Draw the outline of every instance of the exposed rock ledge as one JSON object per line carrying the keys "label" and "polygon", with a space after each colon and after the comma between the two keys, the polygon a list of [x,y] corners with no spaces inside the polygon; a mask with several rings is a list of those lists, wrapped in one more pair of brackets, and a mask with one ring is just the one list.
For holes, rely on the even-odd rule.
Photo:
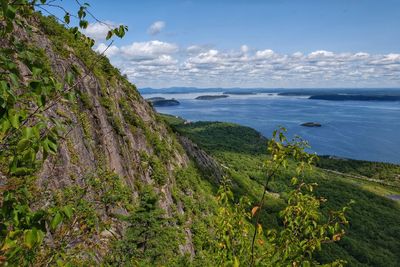
{"label": "exposed rock ledge", "polygon": [[188,138],[183,136],[178,136],[180,142],[183,147],[188,155],[193,159],[194,159],[198,166],[209,175],[214,178],[214,182],[219,183],[224,175],[224,171],[222,169],[220,164],[213,158],[200,148]]}

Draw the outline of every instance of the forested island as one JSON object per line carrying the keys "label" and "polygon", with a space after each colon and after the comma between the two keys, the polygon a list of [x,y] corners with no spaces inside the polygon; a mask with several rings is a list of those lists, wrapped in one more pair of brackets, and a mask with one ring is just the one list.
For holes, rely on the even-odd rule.
{"label": "forested island", "polygon": [[180,102],[178,100],[174,99],[166,99],[162,97],[152,97],[145,100],[147,101],[153,105],[155,107],[156,107],[175,106],[180,104]]}
{"label": "forested island", "polygon": [[224,94],[226,95],[205,95],[199,96],[194,99],[199,100],[213,100],[217,99],[226,98],[230,96],[228,95]]}
{"label": "forested island", "polygon": [[223,92],[224,95],[255,95],[258,93],[254,92],[246,92],[242,91],[234,92],[235,91],[229,92],[229,91],[227,92]]}

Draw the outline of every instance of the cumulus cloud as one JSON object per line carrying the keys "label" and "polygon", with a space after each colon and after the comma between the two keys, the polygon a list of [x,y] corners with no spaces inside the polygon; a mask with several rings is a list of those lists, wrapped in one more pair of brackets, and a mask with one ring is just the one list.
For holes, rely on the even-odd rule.
{"label": "cumulus cloud", "polygon": [[249,51],[249,47],[246,45],[242,45],[241,48],[241,50],[243,53],[247,53]]}
{"label": "cumulus cloud", "polygon": [[157,21],[153,23],[148,29],[148,34],[152,35],[156,35],[158,34],[165,28],[166,24],[164,21]]}
{"label": "cumulus cloud", "polygon": [[334,53],[329,51],[321,50],[317,50],[319,51],[312,52],[307,56],[310,58],[325,58],[334,56]]}
{"label": "cumulus cloud", "polygon": [[[391,87],[400,86],[400,54],[370,54],[365,52],[349,53],[337,53],[329,51],[320,50],[309,53],[297,52],[290,54],[281,54],[269,49],[251,49],[246,45],[227,51],[200,45],[192,45],[188,47],[179,47],[175,44],[155,40],[146,42],[135,42],[129,45],[119,47],[113,46],[108,48],[105,54],[135,83],[139,86],[147,86],[162,87],[178,85],[212,87],[216,86],[227,87],[339,87],[347,86],[358,87],[386,86]],[[105,50],[106,46],[102,44],[97,47],[97,51]]]}
{"label": "cumulus cloud", "polygon": [[93,23],[90,23],[86,29],[81,29],[82,33],[96,41],[102,41],[106,39],[107,34],[109,30],[114,28],[118,26],[118,24],[109,21],[105,21],[104,23],[97,22]]}
{"label": "cumulus cloud", "polygon": [[121,54],[127,59],[140,61],[141,60],[155,59],[156,58],[163,55],[168,55],[178,52],[178,47],[174,44],[163,42],[156,40],[153,41],[143,42],[135,42],[131,44],[126,46],[122,46],[120,49]]}
{"label": "cumulus cloud", "polygon": [[100,43],[95,49],[95,51],[101,54],[103,54],[107,56],[107,57],[111,57],[118,54],[120,50],[118,47],[113,45],[109,46],[103,43]]}
{"label": "cumulus cloud", "polygon": [[274,55],[274,51],[269,49],[265,49],[267,50],[257,51],[256,54],[256,58],[261,59],[266,59],[272,57]]}

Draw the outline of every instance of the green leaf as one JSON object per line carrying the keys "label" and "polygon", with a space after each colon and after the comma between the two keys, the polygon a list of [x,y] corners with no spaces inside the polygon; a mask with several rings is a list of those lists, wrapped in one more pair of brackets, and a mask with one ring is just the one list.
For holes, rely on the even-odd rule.
{"label": "green leaf", "polygon": [[39,138],[40,136],[40,132],[41,124],[38,124],[33,127],[32,128],[32,133],[34,137]]}
{"label": "green leaf", "polygon": [[30,140],[28,139],[22,139],[18,142],[17,147],[17,151],[19,152],[23,152],[30,144]]}
{"label": "green leaf", "polygon": [[12,248],[16,246],[16,241],[14,240],[12,240],[8,238],[6,238],[1,249],[3,251],[10,250],[8,249]]}
{"label": "green leaf", "polygon": [[38,100],[38,106],[40,107],[44,107],[46,104],[46,95],[43,94],[41,95],[37,98]]}
{"label": "green leaf", "polygon": [[64,206],[63,209],[62,209],[64,213],[68,219],[72,219],[71,218],[73,214],[73,208],[70,206]]}
{"label": "green leaf", "polygon": [[19,114],[14,111],[15,110],[10,110],[9,113],[8,118],[12,126],[13,127],[17,129],[19,128],[20,124],[19,118]]}
{"label": "green leaf", "polygon": [[109,40],[111,37],[112,39],[113,33],[110,29],[110,31],[108,31],[106,38],[106,40]]}
{"label": "green leaf", "polygon": [[18,87],[16,86],[19,86],[19,81],[18,76],[14,73],[10,73],[8,76],[14,85],[14,86]]}
{"label": "green leaf", "polygon": [[4,120],[2,124],[0,124],[0,128],[1,132],[5,133],[7,132],[11,125],[12,124],[8,121],[10,120]]}
{"label": "green leaf", "polygon": [[78,33],[78,27],[74,27],[70,29],[71,31],[74,35]]}
{"label": "green leaf", "polygon": [[88,25],[88,21],[84,20],[80,20],[79,24],[80,28],[86,29]]}
{"label": "green leaf", "polygon": [[32,162],[33,163],[36,159],[36,154],[35,150],[30,147],[30,148],[24,151],[22,157],[23,155],[23,160],[28,162]]}
{"label": "green leaf", "polygon": [[79,19],[81,19],[85,17],[86,17],[86,13],[85,10],[86,8],[82,6],[81,5],[79,12],[78,10],[78,15]]}
{"label": "green leaf", "polygon": [[45,235],[43,231],[41,230],[36,230],[37,234],[37,243],[40,244],[41,244],[43,240]]}
{"label": "green leaf", "polygon": [[10,5],[9,5],[5,15],[6,15],[6,17],[12,20],[14,20],[16,13],[16,9]]}
{"label": "green leaf", "polygon": [[42,143],[43,149],[45,154],[51,154],[55,155],[57,152],[57,148],[58,148],[56,143],[52,141],[47,138],[42,141]]}
{"label": "green leaf", "polygon": [[23,138],[25,139],[29,139],[33,136],[33,132],[32,127],[26,127],[22,129],[23,133]]}
{"label": "green leaf", "polygon": [[50,151],[54,154],[58,153],[57,152],[58,147],[57,144],[51,141],[49,141],[49,145]]}
{"label": "green leaf", "polygon": [[34,67],[32,69],[32,74],[34,77],[38,76],[41,72],[42,74],[42,69]]}
{"label": "green leaf", "polygon": [[34,170],[30,168],[22,167],[17,167],[13,166],[10,172],[14,175],[17,176],[23,176],[27,175],[32,174],[32,173]]}
{"label": "green leaf", "polygon": [[30,230],[25,230],[24,233],[24,243],[30,250],[37,242],[38,244],[38,239],[37,230],[34,228]]}
{"label": "green leaf", "polygon": [[60,212],[57,212],[55,216],[53,218],[50,224],[51,229],[54,230],[56,229],[58,225],[62,222],[63,218],[63,217]]}
{"label": "green leaf", "polygon": [[3,93],[8,91],[9,89],[8,90],[8,86],[6,82],[7,81],[2,81],[4,80],[0,81],[0,88],[2,93],[3,91]]}
{"label": "green leaf", "polygon": [[67,24],[71,23],[70,22],[70,14],[68,13],[66,13],[64,17],[64,22]]}

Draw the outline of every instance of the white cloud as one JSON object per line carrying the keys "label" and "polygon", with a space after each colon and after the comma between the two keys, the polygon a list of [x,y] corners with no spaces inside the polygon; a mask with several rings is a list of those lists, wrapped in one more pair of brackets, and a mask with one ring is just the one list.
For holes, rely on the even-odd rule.
{"label": "white cloud", "polygon": [[101,54],[103,54],[107,56],[107,57],[111,57],[118,54],[120,50],[117,46],[111,45],[113,46],[107,46],[106,44],[102,43],[100,43],[95,49],[95,51]]}
{"label": "white cloud", "polygon": [[296,52],[292,54],[292,57],[296,58],[300,58],[303,57],[303,53],[299,52]]}
{"label": "white cloud", "polygon": [[274,51],[270,49],[265,49],[267,50],[257,51],[256,54],[256,58],[261,59],[267,59],[273,56],[274,55]]}
{"label": "white cloud", "polygon": [[[383,86],[394,87],[400,86],[400,54],[393,53],[384,55],[363,53],[336,53],[324,50],[320,50],[309,53],[296,52],[291,54],[280,54],[270,49],[250,50],[248,46],[244,45],[235,50],[226,51],[202,45],[194,45],[184,48],[180,48],[175,44],[154,40],[146,42],[136,42],[126,46],[108,48],[106,54],[116,66],[129,76],[131,80],[139,86],[145,86],[164,87],[177,85],[186,86],[211,87],[217,86],[226,87],[238,86],[243,87],[336,87],[350,86],[363,87]],[[107,47],[101,43],[97,48],[98,52]]]}
{"label": "white cloud", "polygon": [[188,58],[187,60],[189,63],[200,64],[215,64],[219,62],[220,60],[219,51],[217,50],[212,49],[205,52],[203,52],[193,57]]}
{"label": "white cloud", "polygon": [[313,59],[316,58],[332,57],[334,54],[333,52],[322,50],[317,50],[319,51],[311,52],[308,56],[308,57]]}
{"label": "white cloud", "polygon": [[130,45],[126,46],[122,46],[120,49],[121,55],[128,59],[135,60],[141,60],[154,59],[162,55],[169,55],[178,52],[178,47],[174,44],[163,42],[156,40],[152,41],[144,42],[135,42]]}
{"label": "white cloud", "polygon": [[204,52],[208,51],[211,47],[212,46],[206,45],[191,45],[185,49],[188,55],[195,55]]}
{"label": "white cloud", "polygon": [[365,59],[369,57],[370,55],[368,53],[362,52],[357,52],[359,53],[354,54],[353,58],[361,59]]}
{"label": "white cloud", "polygon": [[242,45],[241,48],[241,50],[243,53],[247,53],[249,51],[249,47],[246,45]]}
{"label": "white cloud", "polygon": [[371,64],[378,65],[387,65],[396,64],[400,64],[400,54],[396,54],[392,53],[390,54],[385,55],[382,57],[376,58],[375,60],[371,61]]}
{"label": "white cloud", "polygon": [[96,41],[101,41],[106,39],[107,34],[109,30],[114,28],[118,26],[119,25],[109,21],[105,21],[104,23],[94,22],[96,23],[90,23],[86,29],[81,29],[82,33]]}
{"label": "white cloud", "polygon": [[156,35],[158,34],[165,28],[166,24],[164,21],[157,21],[153,23],[148,29],[148,34],[152,35]]}

